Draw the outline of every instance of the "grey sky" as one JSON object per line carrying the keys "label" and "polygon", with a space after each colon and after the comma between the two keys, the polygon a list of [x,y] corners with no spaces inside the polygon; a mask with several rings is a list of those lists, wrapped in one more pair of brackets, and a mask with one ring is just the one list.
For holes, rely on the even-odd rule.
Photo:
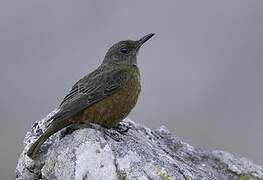
{"label": "grey sky", "polygon": [[1,179],[13,178],[17,159],[23,147],[23,139],[33,122],[45,116],[58,105],[74,82],[97,67],[102,61],[106,51],[115,42],[126,39],[137,39],[146,34],[152,32],[157,33],[141,50],[138,58],[138,62],[142,72],[143,88],[138,104],[129,117],[135,121],[153,128],[163,125],[167,126],[173,133],[192,145],[206,150],[219,149],[225,150],[240,156],[244,156],[263,166],[263,143],[262,139],[263,115],[263,85],[262,81],[263,53],[263,0],[222,0],[218,1],[204,0],[142,1],[138,0],[130,1],[45,1],[25,0],[23,1],[0,1],[0,104],[1,124],[0,128],[1,154],[0,175]]}

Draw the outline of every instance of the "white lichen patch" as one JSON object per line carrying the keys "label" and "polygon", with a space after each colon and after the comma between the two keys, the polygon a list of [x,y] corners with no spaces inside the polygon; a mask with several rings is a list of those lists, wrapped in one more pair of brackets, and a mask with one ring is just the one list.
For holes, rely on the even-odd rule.
{"label": "white lichen patch", "polygon": [[82,145],[77,149],[75,153],[76,155],[75,178],[78,179],[84,179],[82,178],[91,179],[102,179],[113,180],[118,179],[116,173],[116,168],[113,162],[114,162],[114,156],[108,144],[103,148],[102,149],[100,143],[94,143],[86,142],[86,143]]}
{"label": "white lichen patch", "polygon": [[[72,153],[67,152],[63,152],[61,153],[57,153],[56,158],[48,158],[46,162],[44,167],[42,169],[42,176],[47,177],[48,177],[51,179],[56,177],[60,177],[63,179],[74,179],[74,168],[71,167],[74,167],[74,157]],[[53,174],[50,178],[49,174]],[[53,173],[50,173],[51,172]]]}
{"label": "white lichen patch", "polygon": [[117,160],[116,161],[119,166],[121,171],[124,171],[131,168],[131,164],[135,162],[139,162],[140,161],[140,157],[135,153],[131,151],[129,151],[125,156],[121,158],[117,158]]}

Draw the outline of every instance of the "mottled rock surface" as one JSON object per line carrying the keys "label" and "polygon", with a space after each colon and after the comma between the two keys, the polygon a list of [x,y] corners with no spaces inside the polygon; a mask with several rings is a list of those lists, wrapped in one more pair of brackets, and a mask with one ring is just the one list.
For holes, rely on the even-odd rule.
{"label": "mottled rock surface", "polygon": [[91,128],[77,129],[73,127],[69,127],[53,135],[47,142],[43,144],[37,159],[33,160],[26,156],[26,151],[29,147],[46,128],[48,124],[47,119],[57,111],[54,111],[47,117],[35,123],[30,132],[27,133],[24,141],[25,147],[19,159],[16,171],[17,179],[61,179],[65,180],[69,179],[84,180],[101,180],[105,179],[110,180],[126,179],[157,180],[166,179],[164,180],[199,179],[216,179],[220,180],[235,179],[263,179],[263,169],[246,158],[240,158],[226,152],[218,151],[206,152],[191,146],[183,142],[178,138],[174,136],[163,126],[154,131],[144,126],[135,123],[128,119],[122,122],[112,129],[106,129],[93,124]]}

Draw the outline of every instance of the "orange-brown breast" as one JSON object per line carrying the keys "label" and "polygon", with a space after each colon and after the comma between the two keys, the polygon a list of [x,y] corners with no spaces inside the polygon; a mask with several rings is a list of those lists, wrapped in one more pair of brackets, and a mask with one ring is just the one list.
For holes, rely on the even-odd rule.
{"label": "orange-brown breast", "polygon": [[106,98],[83,111],[82,116],[82,121],[86,123],[94,123],[102,125],[102,126],[110,128],[122,120],[128,115],[135,105],[136,105],[139,94],[141,90],[141,84],[140,73],[138,67],[134,66],[128,68],[127,78],[125,82],[121,88],[115,93],[111,96]]}

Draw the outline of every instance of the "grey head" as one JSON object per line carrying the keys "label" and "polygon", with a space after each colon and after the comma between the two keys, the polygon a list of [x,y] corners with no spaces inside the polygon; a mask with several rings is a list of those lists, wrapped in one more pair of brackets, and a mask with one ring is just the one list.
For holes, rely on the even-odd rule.
{"label": "grey head", "polygon": [[103,65],[137,65],[137,58],[138,52],[141,46],[155,34],[153,33],[151,33],[147,35],[138,40],[129,40],[121,41],[113,45],[107,52],[104,58]]}

